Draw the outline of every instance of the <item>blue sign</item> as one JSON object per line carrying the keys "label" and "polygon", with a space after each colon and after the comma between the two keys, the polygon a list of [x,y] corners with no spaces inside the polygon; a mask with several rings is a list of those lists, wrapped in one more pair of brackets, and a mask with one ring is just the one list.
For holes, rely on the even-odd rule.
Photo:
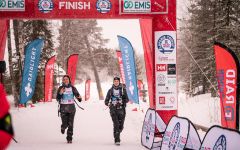
{"label": "blue sign", "polygon": [[123,65],[125,77],[126,86],[127,92],[129,99],[135,103],[139,104],[139,100],[137,84],[136,71],[134,55],[133,48],[131,44],[126,38],[119,36],[118,35],[118,39],[121,52],[122,53]]}
{"label": "blue sign", "polygon": [[44,42],[43,39],[37,39],[33,41],[26,46],[25,51],[24,69],[22,79],[21,89],[20,98],[20,103],[22,104],[26,103],[29,99],[31,99],[34,93],[35,87],[36,77],[37,79],[38,68],[40,57],[41,51],[43,47]]}
{"label": "blue sign", "polygon": [[175,43],[173,37],[169,35],[165,35],[161,36],[158,40],[157,45],[158,50],[162,53],[165,54],[169,54],[173,52],[175,47]]}

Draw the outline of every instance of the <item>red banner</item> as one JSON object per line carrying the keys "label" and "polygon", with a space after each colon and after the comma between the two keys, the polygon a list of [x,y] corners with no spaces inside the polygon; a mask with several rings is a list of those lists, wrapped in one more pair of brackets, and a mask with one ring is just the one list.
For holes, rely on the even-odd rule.
{"label": "red banner", "polygon": [[237,95],[238,87],[237,89],[238,81],[238,67],[239,63],[237,58],[233,51],[228,48],[225,46],[219,43],[215,43],[214,47],[216,64],[216,68],[218,83],[218,87],[220,95],[221,111],[221,122],[223,127],[231,128],[236,129],[238,123],[239,122],[235,119],[238,118],[238,112],[236,107],[238,99],[238,93]]}
{"label": "red banner", "polygon": [[138,80],[138,88],[139,96],[139,100],[142,100],[143,102],[143,93],[140,91],[143,90],[143,84],[142,80]]}
{"label": "red banner", "polygon": [[46,64],[45,69],[45,85],[44,83],[45,87],[45,91],[44,94],[45,92],[44,101],[47,102],[52,102],[52,97],[53,83],[54,67],[55,60],[55,56],[54,56],[50,58]]}
{"label": "red banner", "polygon": [[0,19],[0,60],[4,60],[4,55],[6,43],[7,33],[9,26],[9,22],[8,20]]}
{"label": "red banner", "polygon": [[77,65],[78,61],[78,54],[73,54],[69,56],[68,61],[68,65],[67,74],[70,76],[72,85],[74,85],[76,76]]}
{"label": "red banner", "polygon": [[121,76],[122,82],[123,83],[125,84],[125,77],[123,65],[122,56],[121,51],[117,50],[116,52],[119,64]]}
{"label": "red banner", "polygon": [[152,20],[150,19],[140,19],[140,24],[142,39],[143,47],[144,51],[144,55],[145,61],[146,71],[148,86],[149,99],[150,107],[153,108],[154,108],[155,104],[153,100],[154,100],[153,91],[153,79],[154,81],[153,74],[153,55],[152,38]]}
{"label": "red banner", "polygon": [[90,85],[91,81],[89,78],[87,81],[86,79],[85,86],[85,101],[89,100],[90,98]]}

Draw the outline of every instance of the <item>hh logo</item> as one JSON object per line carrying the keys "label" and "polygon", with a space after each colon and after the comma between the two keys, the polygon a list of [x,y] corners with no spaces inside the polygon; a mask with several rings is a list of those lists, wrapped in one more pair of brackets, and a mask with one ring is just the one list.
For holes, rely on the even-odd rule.
{"label": "hh logo", "polygon": [[167,69],[167,65],[165,64],[157,64],[156,68],[158,72],[159,71],[166,71]]}
{"label": "hh logo", "polygon": [[159,104],[165,104],[165,97],[159,97]]}

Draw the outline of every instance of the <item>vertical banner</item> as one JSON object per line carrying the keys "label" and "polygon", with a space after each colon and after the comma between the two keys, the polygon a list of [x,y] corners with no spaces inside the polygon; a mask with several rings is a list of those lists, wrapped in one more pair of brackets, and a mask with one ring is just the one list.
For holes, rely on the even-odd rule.
{"label": "vertical banner", "polygon": [[143,90],[143,84],[142,80],[137,80],[138,86],[139,95],[139,99],[143,101],[143,93],[140,91]]}
{"label": "vertical banner", "polygon": [[132,46],[130,42],[125,38],[121,36],[118,36],[118,39],[120,48],[122,55],[123,63],[125,78],[127,92],[129,99],[135,103],[139,104],[138,90],[137,85],[136,71],[133,47]]}
{"label": "vertical banner", "polygon": [[116,52],[119,64],[120,70],[122,81],[122,83],[126,84],[125,83],[125,77],[123,65],[122,56],[121,51],[119,51],[117,50]]}
{"label": "vertical banner", "polygon": [[55,60],[55,56],[54,56],[50,58],[46,64],[45,69],[45,80],[44,84],[45,86],[44,91],[45,89],[44,94],[44,101],[47,102],[52,102],[52,95],[53,83],[54,67]]}
{"label": "vertical banner", "polygon": [[4,55],[6,43],[7,34],[9,27],[9,20],[0,19],[0,61],[3,60],[4,60]]}
{"label": "vertical banner", "polygon": [[154,108],[155,104],[154,103],[153,86],[153,57],[152,40],[152,19],[140,19],[140,25],[142,40],[143,45],[144,53],[145,64],[146,72],[148,87],[148,91],[150,107],[153,108]]}
{"label": "vertical banner", "polygon": [[216,64],[216,68],[218,84],[219,94],[220,92],[221,113],[221,122],[223,127],[231,128],[235,129],[239,127],[238,122],[239,113],[238,110],[238,105],[237,105],[239,100],[238,97],[238,91],[239,91],[238,87],[239,81],[238,77],[239,75],[239,71],[238,66],[239,68],[239,62],[236,55],[235,55],[233,51],[222,44],[218,43],[215,43],[214,47]]}
{"label": "vertical banner", "polygon": [[89,100],[90,98],[90,87],[91,79],[87,79],[89,80],[86,80],[85,85],[85,101]]}
{"label": "vertical banner", "polygon": [[70,76],[72,85],[74,85],[76,76],[77,65],[78,61],[78,54],[73,54],[69,56],[68,60],[68,64],[67,67],[68,65],[67,74]]}
{"label": "vertical banner", "polygon": [[177,110],[177,89],[176,68],[176,31],[158,31],[156,32],[155,33],[155,62],[156,64],[155,69],[156,93],[156,110]]}
{"label": "vertical banner", "polygon": [[26,103],[29,99],[31,99],[34,93],[35,87],[36,77],[37,79],[38,68],[40,57],[41,51],[43,47],[44,43],[44,40],[42,39],[36,39],[28,44],[25,49],[25,53],[24,68],[22,79],[21,89],[20,98],[20,103],[22,104]]}

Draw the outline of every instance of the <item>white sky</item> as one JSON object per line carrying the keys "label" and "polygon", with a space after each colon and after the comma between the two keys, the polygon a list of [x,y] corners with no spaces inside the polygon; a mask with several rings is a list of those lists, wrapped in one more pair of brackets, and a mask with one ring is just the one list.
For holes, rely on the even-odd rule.
{"label": "white sky", "polygon": [[106,47],[112,48],[114,49],[119,48],[118,39],[117,40],[117,35],[120,35],[128,39],[131,43],[134,49],[139,53],[143,53],[143,49],[139,21],[138,19],[99,19],[98,22],[98,26],[101,26],[103,29],[102,33],[104,38],[109,39],[109,43],[105,45],[107,46]]}

